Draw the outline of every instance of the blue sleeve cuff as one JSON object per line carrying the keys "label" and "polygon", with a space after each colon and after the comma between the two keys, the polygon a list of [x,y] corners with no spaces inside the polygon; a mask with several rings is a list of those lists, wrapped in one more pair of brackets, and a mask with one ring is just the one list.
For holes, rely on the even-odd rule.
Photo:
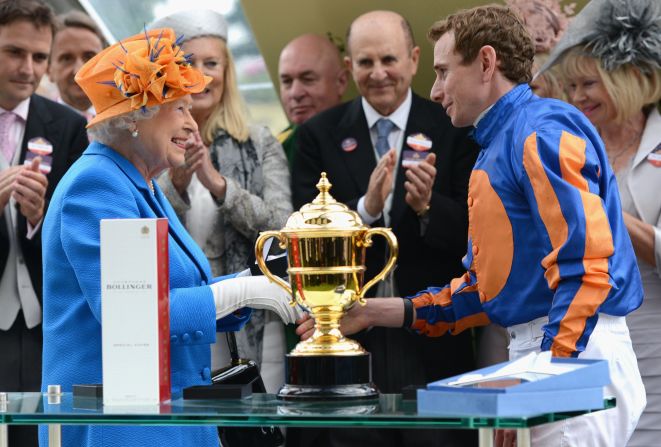
{"label": "blue sleeve cuff", "polygon": [[250,318],[253,309],[245,307],[247,308],[242,308],[216,321],[216,328],[217,332],[231,332],[240,331]]}

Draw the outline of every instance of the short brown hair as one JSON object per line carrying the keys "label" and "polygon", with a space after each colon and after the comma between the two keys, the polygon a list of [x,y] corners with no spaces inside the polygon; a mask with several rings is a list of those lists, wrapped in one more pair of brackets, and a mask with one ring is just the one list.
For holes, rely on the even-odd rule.
{"label": "short brown hair", "polygon": [[51,8],[39,0],[0,0],[0,26],[7,25],[19,20],[27,21],[33,24],[37,29],[45,26],[49,27],[54,35],[56,27],[54,14]]}
{"label": "short brown hair", "polygon": [[480,49],[487,44],[495,49],[498,60],[498,68],[505,77],[515,83],[529,83],[532,78],[532,69],[534,54],[534,45],[532,40],[521,20],[510,8],[499,5],[487,5],[459,11],[433,24],[428,33],[428,37],[434,44],[443,35],[450,32],[454,32],[455,42],[455,52],[461,55],[464,64],[471,64],[476,58]]}
{"label": "short brown hair", "polygon": [[83,12],[78,10],[73,10],[64,14],[58,15],[56,23],[57,27],[57,32],[64,30],[66,28],[81,28],[89,31],[95,34],[101,40],[102,47],[106,48],[107,43],[100,29],[95,21],[90,16]]}

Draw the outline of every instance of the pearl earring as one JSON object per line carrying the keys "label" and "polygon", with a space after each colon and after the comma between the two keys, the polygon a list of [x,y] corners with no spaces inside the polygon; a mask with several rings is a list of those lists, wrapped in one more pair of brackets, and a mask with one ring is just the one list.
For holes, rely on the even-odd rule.
{"label": "pearl earring", "polygon": [[135,128],[131,133],[131,135],[133,138],[137,138],[139,134],[139,132],[137,128]]}

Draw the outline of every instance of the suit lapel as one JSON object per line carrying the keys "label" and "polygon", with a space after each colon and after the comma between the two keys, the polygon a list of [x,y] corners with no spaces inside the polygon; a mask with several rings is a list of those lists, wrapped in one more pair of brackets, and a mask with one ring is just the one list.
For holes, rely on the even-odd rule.
{"label": "suit lapel", "polygon": [[[338,151],[340,157],[345,163],[347,170],[357,189],[360,195],[366,194],[370,175],[376,166],[376,161],[367,123],[363,110],[360,97],[350,103],[348,110],[338,125],[338,132],[334,143],[335,147],[333,150]],[[343,143],[349,141],[349,139],[354,139],[358,146],[353,150],[347,151],[342,148]],[[334,179],[329,179],[332,183]]]}
{"label": "suit lapel", "polygon": [[657,149],[661,144],[661,137],[658,132],[661,128],[661,115],[655,108],[649,114],[645,128],[641,137],[641,141],[639,149],[635,155],[632,166],[632,172],[641,163],[646,160],[650,153]]}
{"label": "suit lapel", "polygon": [[21,152],[19,162],[23,164],[26,154],[28,141],[34,138],[41,137],[46,139],[55,147],[60,137],[60,131],[56,126],[52,126],[53,118],[50,112],[44,105],[39,96],[32,95],[30,102],[23,140],[21,146]]}
{"label": "suit lapel", "polygon": [[[19,163],[22,164],[26,158],[28,142],[33,139],[40,137],[46,139],[53,147],[53,152],[51,155],[51,173],[46,176],[49,178],[59,178],[67,171],[68,155],[69,148],[64,147],[62,142],[63,134],[62,123],[58,121],[57,117],[53,115],[46,105],[44,99],[37,95],[32,95],[29,108],[24,135],[22,142]],[[50,197],[54,191],[55,183],[49,181],[48,189],[45,196]]]}

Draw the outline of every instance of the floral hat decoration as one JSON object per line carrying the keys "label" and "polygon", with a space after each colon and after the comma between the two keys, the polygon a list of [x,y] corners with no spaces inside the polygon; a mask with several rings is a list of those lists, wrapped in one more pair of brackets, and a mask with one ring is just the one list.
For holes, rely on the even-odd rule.
{"label": "floral hat decoration", "polygon": [[211,80],[189,64],[190,54],[185,54],[180,45],[183,35],[178,40],[170,27],[152,30],[130,37],[107,48],[85,63],[75,76],[75,80],[89,98],[97,113],[96,117],[88,123],[89,127],[111,118],[136,110],[161,105],[175,100],[186,95],[202,92]]}
{"label": "floral hat decoration", "polygon": [[574,15],[575,3],[571,3],[564,6],[560,4],[562,0],[505,0],[506,5],[519,14],[527,30],[533,39],[535,46],[535,53],[548,53],[557,43],[566,29],[570,21],[569,16]]}

